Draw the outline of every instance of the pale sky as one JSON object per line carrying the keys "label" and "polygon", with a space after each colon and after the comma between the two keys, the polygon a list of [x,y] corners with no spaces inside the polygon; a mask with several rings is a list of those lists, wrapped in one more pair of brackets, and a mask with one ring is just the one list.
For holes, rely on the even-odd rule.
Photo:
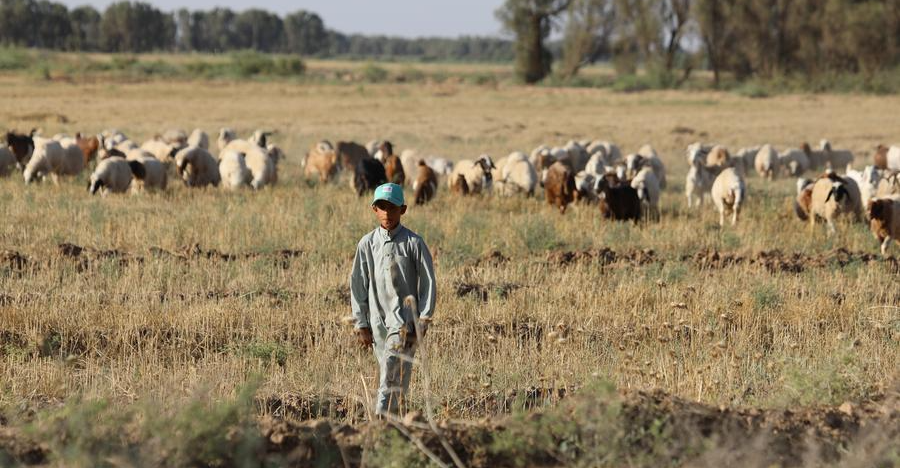
{"label": "pale sky", "polygon": [[[173,0],[143,0],[165,11],[173,11],[185,6],[192,10],[208,10],[217,6],[230,8],[236,11],[258,7],[281,15],[301,9],[315,12],[322,17],[327,27],[345,33],[377,34],[407,37],[433,36],[454,37],[464,35],[501,36],[500,25],[493,13],[504,0],[321,0],[256,2],[249,0],[201,0],[197,1]],[[89,3],[101,12],[112,0],[56,0],[71,8]]]}

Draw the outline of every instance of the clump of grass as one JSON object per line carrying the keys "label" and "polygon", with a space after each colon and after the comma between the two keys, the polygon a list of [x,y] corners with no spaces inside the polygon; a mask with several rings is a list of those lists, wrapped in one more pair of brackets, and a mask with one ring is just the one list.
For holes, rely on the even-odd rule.
{"label": "clump of grass", "polygon": [[370,62],[365,65],[361,71],[362,78],[365,82],[372,83],[380,83],[387,80],[389,74],[387,70]]}

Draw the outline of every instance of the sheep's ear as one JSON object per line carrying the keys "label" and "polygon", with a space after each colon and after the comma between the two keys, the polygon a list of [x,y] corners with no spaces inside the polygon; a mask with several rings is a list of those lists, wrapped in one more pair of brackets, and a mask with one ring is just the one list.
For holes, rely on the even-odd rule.
{"label": "sheep's ear", "polygon": [[144,166],[141,162],[132,160],[133,161],[127,161],[135,178],[142,180],[146,177],[146,171]]}
{"label": "sheep's ear", "polygon": [[827,203],[832,197],[834,194],[835,190],[836,189],[832,188],[827,195],[825,202]]}
{"label": "sheep's ear", "polygon": [[186,157],[177,167],[177,171],[180,176],[188,165],[188,160]]}

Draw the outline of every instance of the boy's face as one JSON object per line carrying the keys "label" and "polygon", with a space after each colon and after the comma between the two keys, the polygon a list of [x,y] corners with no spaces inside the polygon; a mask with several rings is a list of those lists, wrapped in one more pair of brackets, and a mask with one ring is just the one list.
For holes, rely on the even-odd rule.
{"label": "boy's face", "polygon": [[378,200],[372,207],[373,210],[377,217],[381,227],[389,231],[397,227],[403,214],[405,214],[407,207],[406,205],[400,206],[395,205],[385,200]]}

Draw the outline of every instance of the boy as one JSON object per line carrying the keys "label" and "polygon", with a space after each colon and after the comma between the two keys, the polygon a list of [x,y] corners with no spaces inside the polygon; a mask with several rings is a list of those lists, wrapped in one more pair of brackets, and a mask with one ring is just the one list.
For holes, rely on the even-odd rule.
{"label": "boy", "polygon": [[[398,184],[388,183],[376,188],[372,206],[379,223],[377,228],[363,237],[358,244],[350,278],[351,288],[351,304],[359,344],[364,347],[373,347],[379,366],[379,385],[375,410],[378,415],[387,413],[396,414],[409,386],[416,341],[423,338],[434,309],[436,294],[435,278],[431,255],[424,241],[417,235],[400,224],[401,216],[407,211],[402,189]],[[416,337],[416,319],[422,336]]]}

